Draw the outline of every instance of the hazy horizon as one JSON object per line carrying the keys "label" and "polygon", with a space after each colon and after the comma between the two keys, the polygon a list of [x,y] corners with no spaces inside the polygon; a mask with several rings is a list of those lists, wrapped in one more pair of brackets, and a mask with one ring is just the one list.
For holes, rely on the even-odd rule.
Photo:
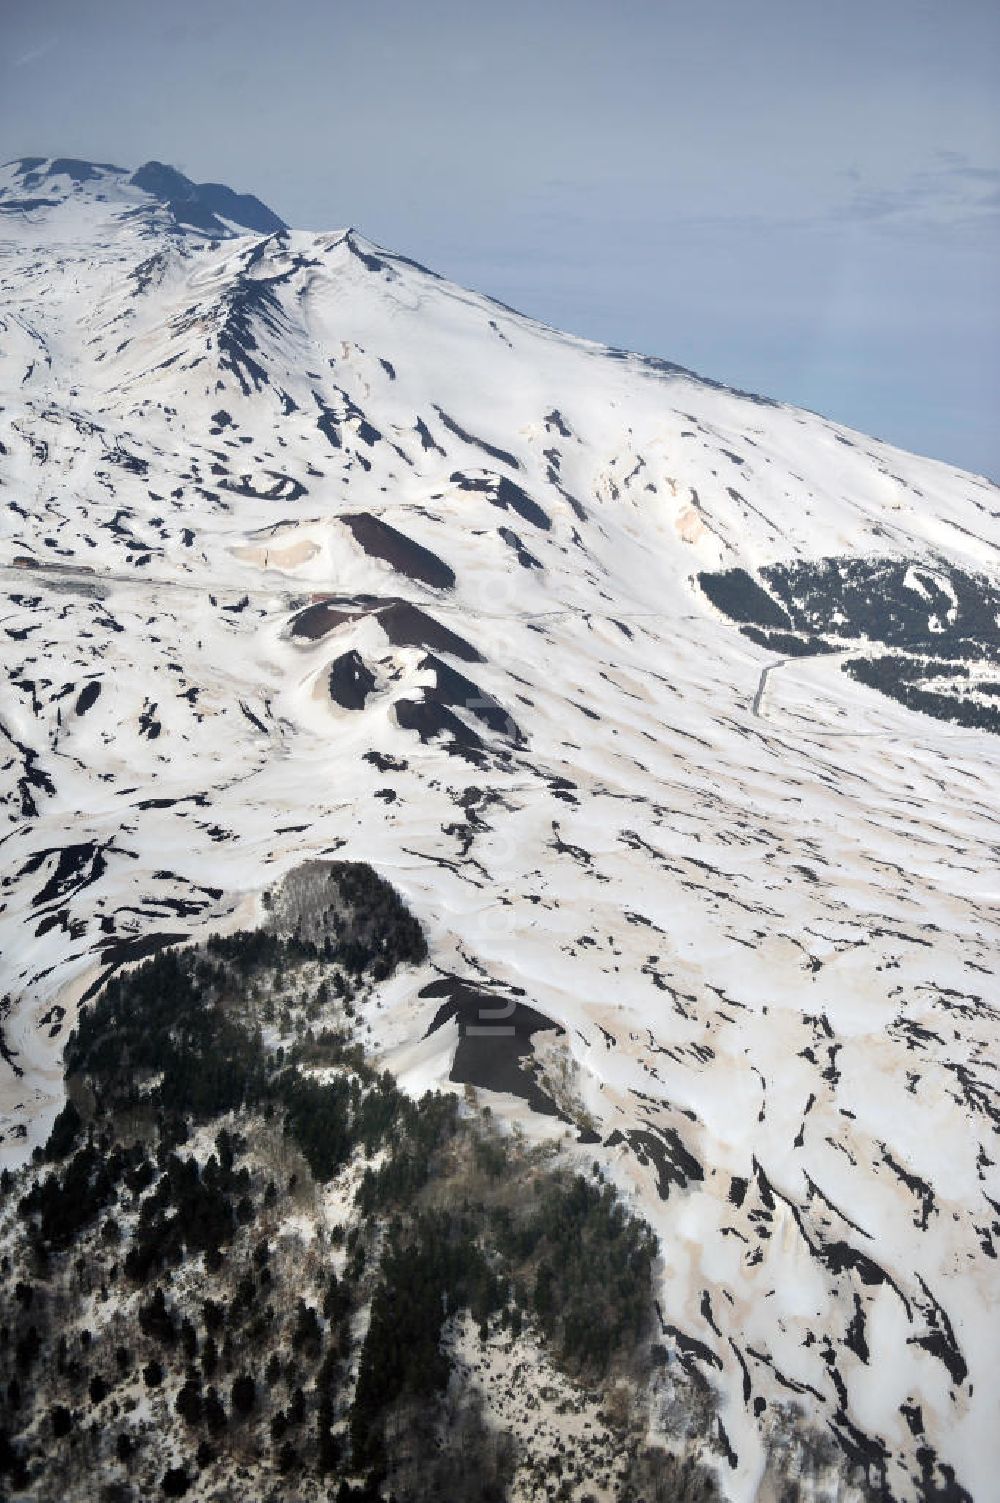
{"label": "hazy horizon", "polygon": [[716,379],[798,404],[907,448],[1000,478],[1000,121],[993,87],[1000,55],[1000,14],[967,0],[943,10],[902,0],[805,14],[792,0],[769,0],[750,11],[726,0],[710,0],[696,12],[626,3],[611,13],[589,0],[510,5],[503,16],[440,0],[414,11],[393,0],[364,8],[297,0],[276,11],[257,0],[175,4],[167,16],[110,0],[98,7],[45,0],[1,19],[0,155],[72,155],[136,166],[152,157],[260,197],[295,228],[328,229],[351,223],[376,240],[572,333],[671,359]]}

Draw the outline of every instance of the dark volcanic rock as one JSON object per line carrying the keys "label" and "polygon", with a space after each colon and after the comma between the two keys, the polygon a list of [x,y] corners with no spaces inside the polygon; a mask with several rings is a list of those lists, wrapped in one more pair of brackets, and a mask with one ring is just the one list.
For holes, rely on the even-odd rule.
{"label": "dark volcanic rock", "polygon": [[334,701],[347,710],[362,710],[369,695],[376,687],[376,680],[357,651],[351,650],[336,659],[329,673],[329,692]]}
{"label": "dark volcanic rock", "polygon": [[398,572],[435,588],[450,589],[455,585],[455,575],[451,568],[430,551],[390,525],[366,512],[343,515],[340,520],[346,525],[367,555],[381,559]]}
{"label": "dark volcanic rock", "polygon": [[420,997],[445,997],[425,1035],[429,1037],[454,1016],[458,1021],[460,1040],[450,1075],[451,1081],[514,1095],[524,1100],[535,1110],[546,1115],[560,1115],[557,1105],[521,1062],[532,1057],[532,1035],[541,1031],[565,1032],[562,1027],[535,1009],[510,997],[499,996],[452,977],[445,977],[423,988]]}
{"label": "dark volcanic rock", "polygon": [[470,643],[419,608],[407,602],[398,601],[379,612],[379,621],[393,645],[419,647],[430,650],[445,652],[471,663],[481,663],[486,660]]}
{"label": "dark volcanic rock", "polygon": [[151,194],[167,207],[179,223],[202,229],[211,234],[226,234],[226,227],[220,219],[228,220],[254,232],[272,234],[287,228],[283,221],[254,195],[239,194],[222,184],[212,183],[196,184],[175,169],[157,161],[150,161],[138,170],[130,180],[133,185]]}

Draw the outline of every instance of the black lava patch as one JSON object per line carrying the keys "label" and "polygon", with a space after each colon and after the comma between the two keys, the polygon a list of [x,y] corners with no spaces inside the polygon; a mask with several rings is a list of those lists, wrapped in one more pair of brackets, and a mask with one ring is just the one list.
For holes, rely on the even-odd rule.
{"label": "black lava patch", "polygon": [[78,716],[84,715],[95,703],[101,692],[101,685],[99,681],[93,680],[84,685],[76,701],[75,711]]}
{"label": "black lava patch", "polygon": [[507,546],[514,551],[519,564],[524,568],[533,569],[540,569],[544,567],[538,559],[525,548],[521,539],[518,534],[508,527],[499,527],[498,532],[500,537]]}
{"label": "black lava patch", "polygon": [[459,1043],[449,1077],[453,1082],[511,1094],[527,1102],[534,1111],[546,1115],[562,1115],[553,1099],[541,1089],[532,1073],[521,1063],[533,1056],[532,1037],[536,1032],[553,1031],[562,1036],[564,1029],[543,1014],[512,997],[503,997],[452,977],[442,978],[421,989],[420,997],[445,997],[424,1037],[429,1037],[452,1018],[458,1019]]}
{"label": "black lava patch", "polygon": [[445,749],[449,755],[459,756],[477,766],[484,766],[488,760],[482,739],[451,711],[436,701],[427,699],[417,700],[402,698],[395,703],[394,710],[396,721],[402,729],[416,732],[422,743],[427,744],[442,733],[452,738],[446,743]]}
{"label": "black lava patch", "polygon": [[551,519],[544,509],[525,492],[522,487],[504,477],[488,474],[470,475],[462,471],[455,471],[449,479],[463,490],[486,494],[492,504],[503,510],[513,511],[524,520],[547,532],[551,527]]}
{"label": "black lava patch", "polygon": [[701,1181],[705,1177],[701,1166],[685,1147],[676,1129],[650,1124],[647,1129],[633,1129],[626,1131],[625,1138],[642,1165],[652,1165],[657,1181],[657,1192],[661,1200],[667,1200],[671,1184],[685,1190],[691,1181]]}
{"label": "black lava patch", "polygon": [[351,650],[335,660],[329,675],[329,691],[332,699],[343,708],[350,710],[363,710],[368,696],[376,688],[376,680],[357,651]]}
{"label": "black lava patch", "polygon": [[520,746],[525,743],[520,729],[499,703],[483,692],[471,681],[430,653],[420,664],[421,669],[433,669],[436,681],[434,685],[421,688],[421,699],[401,698],[394,704],[395,719],[402,729],[416,732],[425,745],[439,736],[445,736],[444,750],[451,756],[457,756],[478,767],[485,767],[497,758],[509,760],[509,751],[489,751],[480,735],[456,714],[453,707],[464,709],[494,731]]}
{"label": "black lava patch", "polygon": [[381,559],[397,572],[435,588],[450,589],[455,585],[455,575],[452,569],[433,553],[380,519],[366,512],[343,515],[340,519],[347,527],[367,555]]}
{"label": "black lava patch", "polygon": [[378,619],[392,645],[419,647],[430,650],[446,652],[469,663],[481,663],[486,660],[472,645],[419,608],[407,602],[399,601],[378,612]]}
{"label": "black lava patch", "polygon": [[435,409],[443,425],[456,436],[468,443],[477,447],[493,458],[505,463],[515,470],[520,468],[519,462],[513,454],[498,447],[481,438],[466,431],[461,426],[439,407],[435,403]]}
{"label": "black lava patch", "polygon": [[339,608],[328,602],[319,602],[306,608],[295,615],[290,624],[291,633],[294,637],[310,640],[319,640],[336,627],[350,620],[358,619],[356,614]]}
{"label": "black lava patch", "polygon": [[429,651],[444,652],[470,663],[481,663],[485,661],[481,653],[465,639],[410,602],[391,597],[353,596],[358,609],[350,610],[344,608],[348,602],[343,598],[317,602],[300,611],[291,619],[290,630],[293,637],[308,640],[319,640],[344,623],[374,616],[394,646],[422,648]]}
{"label": "black lava patch", "polygon": [[425,700],[446,706],[465,709],[493,731],[520,745],[525,743],[524,735],[514,720],[499,702],[479,688],[475,683],[431,653],[421,661],[420,668],[434,670],[437,686],[432,690],[425,690]]}

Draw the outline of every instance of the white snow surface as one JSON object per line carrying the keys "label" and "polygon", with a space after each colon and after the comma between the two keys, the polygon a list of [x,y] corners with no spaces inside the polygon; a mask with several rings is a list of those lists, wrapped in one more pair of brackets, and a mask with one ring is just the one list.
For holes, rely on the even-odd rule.
{"label": "white snow surface", "polygon": [[[917,1498],[928,1443],[978,1503],[992,1496],[997,1463],[997,983],[996,738],[925,719],[846,678],[835,654],[777,666],[755,715],[757,682],[774,655],[739,636],[696,588],[699,569],[868,553],[998,575],[1000,499],[988,481],[884,445],[806,412],[733,392],[670,366],[569,337],[444,280],[350,231],[212,240],[162,224],[149,197],[111,177],[45,185],[56,205],[0,214],[0,632],[6,668],[0,714],[0,888],[2,1155],[14,1162],[45,1134],[61,1099],[60,1053],[77,998],[102,971],[111,943],[157,934],[203,935],[297,862],[325,855],[368,861],[397,886],[426,929],[435,967],[513,993],[560,1025],[580,1093],[601,1134],[659,1131],[698,1164],[659,1197],[654,1169],[625,1146],[599,1150],[660,1235],[663,1322],[701,1345],[733,1456],[720,1479],[733,1501],[753,1499],[763,1470],[770,1408],[793,1399],[818,1424],[884,1447],[894,1494]],[[444,1074],[433,1046],[455,1048],[454,1026],[419,1044],[440,1002],[416,995],[428,975],[392,983],[378,1020],[387,1057],[410,1062],[420,1087]],[[399,705],[443,685],[442,663],[475,685],[472,700],[449,708],[483,745],[474,763],[399,723]],[[343,517],[380,518],[446,565],[455,582],[426,582],[365,551]],[[411,601],[483,659],[393,641],[379,612]],[[327,690],[331,665],[353,650],[375,682],[361,710],[340,706]],[[298,611],[333,596],[344,618],[314,641],[292,633]],[[483,725],[494,699],[515,725]]]}

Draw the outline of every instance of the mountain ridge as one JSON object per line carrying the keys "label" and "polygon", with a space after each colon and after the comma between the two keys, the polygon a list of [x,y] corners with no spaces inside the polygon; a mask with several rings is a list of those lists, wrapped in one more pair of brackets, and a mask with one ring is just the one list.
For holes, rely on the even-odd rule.
{"label": "mountain ridge", "polygon": [[[227,238],[239,231],[270,234],[287,228],[283,220],[253,195],[235,193],[225,185],[213,182],[195,183],[178,170],[152,159],[133,172],[107,163],[97,163],[75,158],[19,157],[0,165],[0,174],[7,172],[12,186],[4,187],[0,181],[0,213],[29,213],[40,208],[54,208],[87,183],[97,182],[106,195],[107,189],[138,189],[165,209],[173,217],[177,230],[195,230]],[[48,182],[50,191],[63,196],[50,199],[29,196]],[[59,178],[73,185],[69,190],[59,188]]]}
{"label": "mountain ridge", "polygon": [[[271,880],[306,858],[361,857],[397,886],[428,934],[431,968],[376,991],[363,1015],[385,1063],[415,1094],[430,1084],[480,1090],[527,1133],[552,1131],[538,1098],[579,1101],[608,1169],[660,1235],[662,1316],[677,1352],[716,1387],[730,1455],[720,1479],[731,1499],[754,1498],[788,1393],[897,1499],[988,1496],[991,1349],[988,1307],[995,1248],[994,986],[999,936],[991,898],[990,779],[996,772],[998,488],[786,405],[748,397],[671,365],[561,334],[347,232],[208,236],[140,188],[114,180],[115,204],[68,173],[59,206],[3,214],[0,247],[4,633],[10,667],[0,727],[6,748],[1,933],[6,1061],[0,1148],[13,1162],[44,1138],[63,1097],[58,1055],[81,992],[159,933],[197,935],[253,910]],[[508,1005],[553,1023],[509,1047],[462,1030],[499,1024]],[[432,1031],[443,983],[463,1005]],[[843,670],[861,661],[875,688]]]}

